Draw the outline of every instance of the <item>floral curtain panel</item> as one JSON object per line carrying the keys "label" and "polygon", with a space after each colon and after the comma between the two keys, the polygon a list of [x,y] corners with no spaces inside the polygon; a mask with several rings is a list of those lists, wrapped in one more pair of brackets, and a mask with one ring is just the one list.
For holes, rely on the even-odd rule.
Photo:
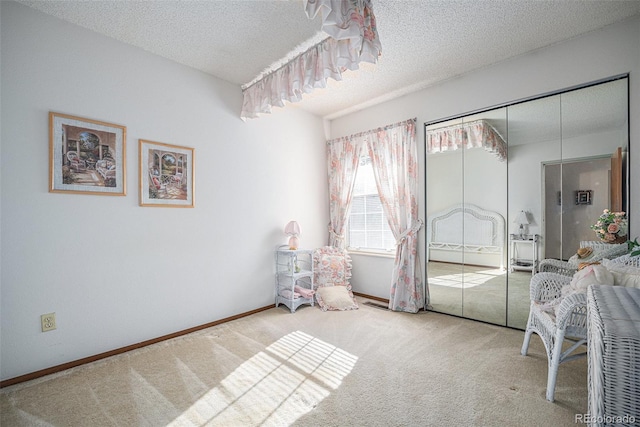
{"label": "floral curtain panel", "polygon": [[356,173],[359,165],[359,159],[365,140],[365,136],[353,136],[327,141],[327,156],[328,162],[330,222],[329,227],[329,245],[342,249],[345,249],[345,228],[351,204]]}
{"label": "floral curtain panel", "polygon": [[344,233],[352,198],[354,183],[360,157],[366,147],[371,158],[378,192],[392,232],[397,242],[390,294],[389,308],[395,311],[415,312],[424,307],[425,297],[418,254],[418,232],[424,223],[418,218],[417,185],[418,162],[416,138],[416,118],[372,131],[328,141],[327,146],[330,204],[330,245],[342,248],[346,247]]}
{"label": "floral curtain panel", "polygon": [[504,140],[494,127],[484,120],[480,120],[471,122],[427,131],[426,137],[427,141],[427,154],[456,150],[464,148],[482,148],[496,155],[500,161],[505,161],[507,157],[507,146]]}
{"label": "floral curtain panel", "polygon": [[361,61],[376,63],[381,51],[381,46],[378,35],[371,0],[306,0],[305,9],[310,19],[320,12],[323,16],[323,31],[330,36],[322,40],[272,72],[243,87],[243,104],[241,114],[241,119],[256,118],[261,113],[270,113],[272,106],[284,107],[285,101],[296,102],[301,101],[303,93],[310,93],[313,89],[326,87],[327,79],[331,78],[338,81],[342,79],[342,72],[346,70],[357,70]]}
{"label": "floral curtain panel", "polygon": [[417,185],[418,161],[416,138],[416,120],[412,119],[402,123],[379,129],[369,137],[368,146],[378,190],[392,232],[396,240],[396,253],[391,286],[389,309],[396,311],[415,312],[424,307],[425,298],[418,254],[418,232],[423,224],[418,215],[418,189]]}

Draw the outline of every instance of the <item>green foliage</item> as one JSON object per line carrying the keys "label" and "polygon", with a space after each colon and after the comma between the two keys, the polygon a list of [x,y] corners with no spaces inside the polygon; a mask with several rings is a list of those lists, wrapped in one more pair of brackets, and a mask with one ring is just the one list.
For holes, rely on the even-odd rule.
{"label": "green foliage", "polygon": [[627,245],[628,243],[628,249],[630,252],[632,257],[633,256],[640,255],[640,242],[639,244],[636,237],[632,242],[632,240],[628,240]]}

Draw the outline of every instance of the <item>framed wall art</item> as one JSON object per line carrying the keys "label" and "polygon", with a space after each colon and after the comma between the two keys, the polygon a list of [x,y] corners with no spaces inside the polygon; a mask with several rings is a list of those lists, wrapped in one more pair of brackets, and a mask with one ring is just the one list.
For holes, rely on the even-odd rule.
{"label": "framed wall art", "polygon": [[593,191],[591,190],[578,190],[576,191],[575,192],[575,204],[578,205],[591,205],[592,203],[592,195]]}
{"label": "framed wall art", "polygon": [[49,112],[50,136],[50,185],[49,192],[57,192],[102,195],[113,195],[122,196],[126,195],[126,127],[109,123],[53,112]]}
{"label": "framed wall art", "polygon": [[194,207],[194,164],[194,149],[190,148],[139,139],[139,154],[140,164],[139,173],[140,195],[140,206],[155,207],[183,207],[190,208]]}

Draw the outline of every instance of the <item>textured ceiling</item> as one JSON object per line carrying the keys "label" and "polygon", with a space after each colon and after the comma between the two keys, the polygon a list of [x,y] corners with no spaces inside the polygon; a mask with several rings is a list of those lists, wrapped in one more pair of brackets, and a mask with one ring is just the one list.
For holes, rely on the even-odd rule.
{"label": "textured ceiling", "polygon": [[[555,0],[551,1],[491,0],[374,0],[373,4],[383,53],[375,67],[364,67],[358,72],[347,72],[342,82],[331,81],[328,87],[307,95],[296,106],[317,115],[332,118],[384,101],[491,64],[619,21],[640,13],[640,1],[604,0]],[[310,20],[305,15],[302,1],[271,0],[145,1],[41,1],[19,0],[23,4],[213,75],[239,85],[250,82],[263,70],[287,55],[294,48],[316,35],[320,27],[320,19]]]}

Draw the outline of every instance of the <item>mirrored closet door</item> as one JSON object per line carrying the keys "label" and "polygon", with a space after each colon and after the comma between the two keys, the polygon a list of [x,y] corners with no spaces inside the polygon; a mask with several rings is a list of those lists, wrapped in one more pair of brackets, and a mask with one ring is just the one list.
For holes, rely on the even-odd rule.
{"label": "mirrored closet door", "polygon": [[628,211],[628,77],[622,76],[608,81],[541,97],[452,119],[425,124],[426,206],[426,272],[432,310],[522,329],[526,326],[529,307],[529,283],[541,259],[548,258],[567,260],[574,256],[581,244],[597,239],[590,227],[604,209]]}
{"label": "mirrored closet door", "polygon": [[427,176],[426,204],[429,215],[427,221],[428,258],[427,271],[433,310],[499,324],[505,324],[506,308],[506,254],[504,244],[505,217],[507,213],[507,143],[504,136],[506,129],[506,109],[501,108],[454,120],[437,123],[427,126],[426,172]]}
{"label": "mirrored closet door", "polygon": [[[562,167],[562,148],[561,99],[560,94],[509,106],[509,162],[508,187],[509,209],[508,237],[509,253],[508,276],[507,325],[524,329],[527,322],[530,302],[529,293],[530,280],[535,269],[536,260],[545,257],[545,246],[555,253],[549,257],[556,257],[562,245],[562,235],[559,231],[562,217],[562,207],[557,201],[557,195],[561,190],[561,169],[554,170],[557,174],[544,179],[544,164],[549,162]],[[546,205],[549,210],[548,218],[556,218],[552,223],[558,225],[558,232],[544,233],[542,229],[544,218],[543,209]]]}

